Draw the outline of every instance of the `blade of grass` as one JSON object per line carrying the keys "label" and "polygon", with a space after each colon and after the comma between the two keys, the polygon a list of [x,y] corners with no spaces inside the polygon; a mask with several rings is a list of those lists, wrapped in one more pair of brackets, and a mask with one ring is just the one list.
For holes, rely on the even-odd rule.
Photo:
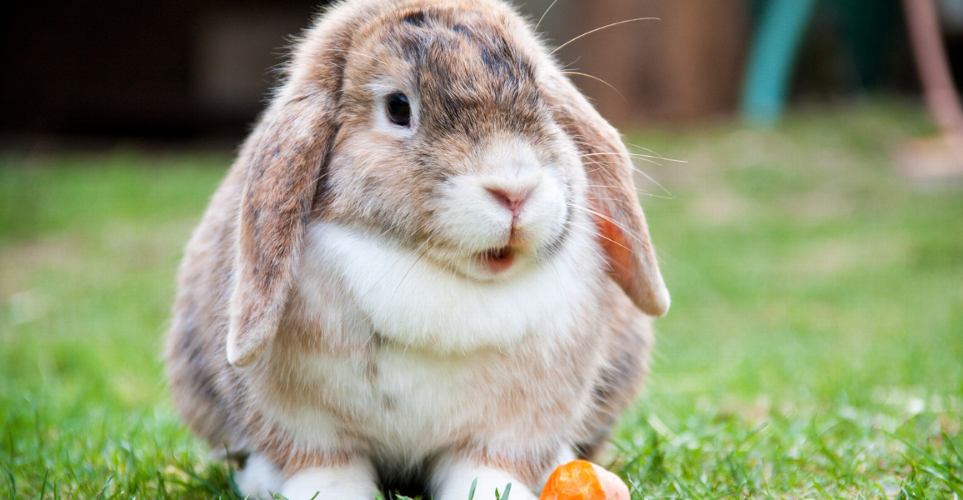
{"label": "blade of grass", "polygon": [[98,500],[102,499],[105,492],[109,485],[113,480],[113,475],[110,475],[107,480],[96,497],[96,500]]}
{"label": "blade of grass", "polygon": [[9,479],[8,484],[11,494],[11,498],[16,498],[17,494],[17,489],[16,480],[14,475],[10,469],[5,467],[5,471],[6,471]]}
{"label": "blade of grass", "polygon": [[42,500],[45,496],[46,489],[48,480],[49,470],[50,469],[45,469],[42,483],[41,490],[39,497]]}

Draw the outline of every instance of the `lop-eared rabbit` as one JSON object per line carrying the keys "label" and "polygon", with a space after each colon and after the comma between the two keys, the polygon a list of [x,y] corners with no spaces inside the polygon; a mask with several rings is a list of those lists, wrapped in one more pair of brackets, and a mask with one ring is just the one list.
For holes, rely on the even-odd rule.
{"label": "lop-eared rabbit", "polygon": [[383,485],[417,479],[437,500],[466,500],[476,479],[475,500],[491,500],[510,483],[512,500],[534,499],[552,469],[578,456],[591,458],[607,437],[618,415],[630,404],[645,373],[652,344],[651,317],[664,315],[670,304],[633,183],[631,159],[618,134],[567,79],[527,22],[502,0],[345,0],[327,9],[297,43],[282,83],[213,199],[186,250],[167,348],[167,372],[175,406],[192,429],[239,466],[235,481],[243,494],[267,499],[277,492],[292,500],[372,500]]}

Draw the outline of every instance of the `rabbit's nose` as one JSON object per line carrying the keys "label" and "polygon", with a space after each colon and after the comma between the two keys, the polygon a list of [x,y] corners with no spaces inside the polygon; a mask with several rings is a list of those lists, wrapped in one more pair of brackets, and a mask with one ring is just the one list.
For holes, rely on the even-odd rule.
{"label": "rabbit's nose", "polygon": [[517,218],[526,202],[532,194],[533,189],[512,189],[493,187],[485,187],[486,191],[501,205],[507,209],[513,214],[514,218]]}

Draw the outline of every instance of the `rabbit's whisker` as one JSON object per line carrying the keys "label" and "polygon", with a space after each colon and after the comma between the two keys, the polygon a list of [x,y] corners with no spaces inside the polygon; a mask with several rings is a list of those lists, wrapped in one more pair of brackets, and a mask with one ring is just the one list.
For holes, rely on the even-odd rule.
{"label": "rabbit's whisker", "polygon": [[677,163],[688,163],[687,161],[663,157],[662,156],[646,155],[638,153],[634,153],[630,152],[626,153],[620,152],[597,152],[595,153],[585,153],[580,155],[581,157],[596,156],[617,156],[625,154],[633,158],[642,158],[667,161]]}
{"label": "rabbit's whisker", "polygon": [[572,43],[584,37],[592,34],[612,27],[637,21],[654,20],[662,20],[655,17],[641,17],[639,18],[629,19],[609,24],[586,32],[568,41],[557,47],[552,52],[551,50],[550,55],[554,55],[558,51]]}
{"label": "rabbit's whisker", "polygon": [[575,71],[563,71],[562,74],[569,75],[580,76],[588,78],[599,82],[605,85],[617,93],[621,97],[623,101],[627,103],[628,101],[622,93],[616,88],[608,82],[596,76],[581,72]]}
{"label": "rabbit's whisker", "polygon": [[581,56],[580,56],[570,63],[562,67],[561,70],[566,71],[572,69],[574,69],[575,64],[581,59]]}
{"label": "rabbit's whisker", "polygon": [[[632,170],[645,178],[663,190],[668,196],[672,196],[672,193],[660,183],[653,178],[635,165],[630,163]],[[602,168],[605,164],[601,162],[589,161],[591,162],[583,162],[589,164],[600,165],[600,169],[591,170],[590,172],[600,171],[598,170],[606,171]]]}
{"label": "rabbit's whisker", "polygon": [[[371,288],[362,295],[362,297],[365,297],[374,291],[382,282],[387,277],[389,273],[384,273],[375,283]],[[404,221],[397,221],[389,226],[389,227],[380,233],[380,236],[384,236],[386,234],[390,231],[397,229]],[[395,267],[404,259],[405,255],[403,252],[389,268],[390,271]],[[419,247],[418,251],[419,249],[423,247]]]}
{"label": "rabbit's whisker", "polygon": [[[643,159],[661,166],[661,164],[649,160],[655,159],[679,163],[687,163],[687,161],[668,158],[657,155],[647,155],[626,151],[595,151],[593,152],[589,152],[581,153],[580,156],[592,156],[596,155],[600,156],[613,155],[615,156],[626,155],[633,158]],[[577,140],[574,141],[576,145],[583,146],[587,149],[594,149],[596,146],[592,144]]]}
{"label": "rabbit's whisker", "polygon": [[633,147],[648,152],[656,158],[663,159],[668,161],[672,161],[686,163],[685,161],[681,160],[676,160],[665,157],[657,152],[651,149],[635,144],[626,142],[625,145]]}
{"label": "rabbit's whisker", "polygon": [[621,243],[616,241],[601,234],[597,232],[596,231],[596,236],[602,239],[606,240],[615,245],[627,250],[632,250],[628,247],[627,247]]}
{"label": "rabbit's whisker", "polygon": [[[621,224],[617,221],[606,215],[597,211],[577,204],[573,204],[572,207],[596,216],[614,225],[622,232],[624,236],[634,238],[637,242],[641,241]],[[619,244],[619,246],[625,247]],[[617,244],[616,242],[612,242]]]}
{"label": "rabbit's whisker", "polygon": [[[598,228],[593,225],[587,225],[579,223],[572,221],[567,221],[567,226],[572,227],[587,229],[591,232],[599,236],[602,236],[597,234]],[[608,259],[595,248],[588,249],[594,254],[599,262],[604,262]]]}
{"label": "rabbit's whisker", "polygon": [[[397,295],[398,291],[405,280],[411,272],[421,261],[424,256],[423,249],[427,245],[428,241],[426,240],[419,245],[415,252],[417,256],[415,260],[409,268],[398,282],[394,291],[392,295]],[[392,267],[396,266],[401,259],[400,257]]]}
{"label": "rabbit's whisker", "polygon": [[537,33],[541,23],[542,23],[546,16],[549,12],[555,5],[558,1],[559,0],[553,0],[553,2],[548,6],[539,19],[533,30]]}
{"label": "rabbit's whisker", "polygon": [[[637,196],[644,196],[654,198],[670,200],[677,199],[672,195],[662,195],[647,191],[637,187],[635,190]],[[618,190],[624,187],[608,185],[593,185],[586,185],[586,187],[599,189],[612,190]],[[618,199],[595,196],[593,195],[589,197],[596,200],[616,200]]]}

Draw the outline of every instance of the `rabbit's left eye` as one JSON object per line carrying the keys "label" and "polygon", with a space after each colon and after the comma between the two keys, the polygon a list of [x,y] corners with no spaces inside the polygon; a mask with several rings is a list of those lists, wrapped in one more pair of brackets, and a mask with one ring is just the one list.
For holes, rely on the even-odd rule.
{"label": "rabbit's left eye", "polygon": [[410,125],[411,119],[411,108],[409,100],[404,94],[398,93],[388,95],[386,102],[386,109],[388,117],[394,124],[406,127]]}

